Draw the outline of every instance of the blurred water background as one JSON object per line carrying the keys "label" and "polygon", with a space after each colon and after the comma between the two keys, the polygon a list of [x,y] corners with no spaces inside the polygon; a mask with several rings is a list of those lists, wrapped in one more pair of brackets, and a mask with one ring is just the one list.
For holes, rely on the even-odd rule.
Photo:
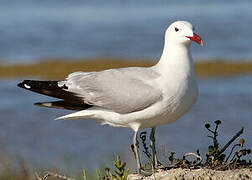
{"label": "blurred water background", "polygon": [[[182,1],[148,0],[141,1],[121,0],[102,1],[98,0],[88,1],[76,0],[72,1],[66,0],[21,0],[2,0],[0,7],[0,64],[13,64],[34,63],[47,58],[72,58],[109,57],[158,59],[162,51],[164,31],[169,24],[176,20],[188,20],[195,25],[198,33],[204,40],[204,47],[193,45],[193,55],[198,61],[221,59],[228,61],[252,60],[251,36],[252,0],[235,1],[201,0]],[[0,92],[1,96],[0,107],[0,143],[13,159],[23,158],[31,167],[44,166],[53,166],[60,167],[71,164],[75,167],[83,167],[93,169],[113,158],[115,154],[120,154],[130,165],[134,160],[130,148],[133,132],[127,129],[100,126],[91,120],[61,121],[53,121],[53,119],[70,112],[36,107],[32,104],[37,101],[45,101],[49,98],[23,91],[15,86],[22,79],[0,80]],[[200,96],[198,102],[188,114],[175,123],[157,128],[157,141],[160,151],[176,151],[178,155],[198,149],[204,154],[207,150],[206,146],[209,142],[208,133],[204,128],[204,124],[220,118],[224,124],[221,128],[222,143],[226,142],[231,136],[243,126],[245,130],[246,143],[251,147],[252,125],[251,119],[252,115],[252,80],[251,75],[211,78],[199,78]]]}
{"label": "blurred water background", "polygon": [[234,59],[252,59],[252,53],[250,43],[252,40],[251,32],[252,2],[248,0],[239,1],[235,0],[226,1],[210,0],[173,1],[163,0],[158,0],[154,2],[151,0],[139,1],[129,0],[125,1],[121,0],[114,0],[106,1],[99,0],[89,1],[77,0],[73,1],[63,0],[42,0],[14,0],[10,1],[6,0],[1,0],[0,12],[2,12],[0,16],[0,59],[5,63],[15,63],[32,62],[41,59],[51,57],[61,58],[64,57],[76,58],[91,57],[138,57],[143,58],[158,59],[162,50],[164,32],[170,23],[176,20],[188,20],[193,23],[206,44],[203,48],[195,50],[193,54],[196,59],[210,59],[215,58]]}

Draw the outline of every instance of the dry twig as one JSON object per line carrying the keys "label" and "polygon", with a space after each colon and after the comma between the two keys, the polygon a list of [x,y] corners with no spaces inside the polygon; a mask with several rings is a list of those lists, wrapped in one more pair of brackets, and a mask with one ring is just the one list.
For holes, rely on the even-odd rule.
{"label": "dry twig", "polygon": [[41,180],[43,179],[39,176],[37,172],[35,172],[35,176],[37,180]]}
{"label": "dry twig", "polygon": [[242,129],[238,132],[237,133],[223,148],[218,152],[217,157],[218,157],[229,147],[231,143],[243,133],[244,129],[245,128],[240,128]]}
{"label": "dry twig", "polygon": [[74,179],[66,177],[67,176],[62,175],[52,172],[46,172],[43,178],[40,177],[37,172],[35,172],[35,176],[37,180],[48,180],[48,177],[52,176],[53,177],[65,180],[74,180]]}
{"label": "dry twig", "polygon": [[194,164],[195,166],[200,164],[202,161],[202,157],[199,155],[195,153],[191,152],[187,153],[186,153],[183,158],[185,159],[185,158],[189,156],[193,156],[197,158],[198,162]]}

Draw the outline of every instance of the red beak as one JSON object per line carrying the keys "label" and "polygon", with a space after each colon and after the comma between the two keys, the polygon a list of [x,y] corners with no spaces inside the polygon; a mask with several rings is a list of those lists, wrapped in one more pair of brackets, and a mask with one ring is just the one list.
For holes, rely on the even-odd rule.
{"label": "red beak", "polygon": [[203,46],[203,42],[200,36],[195,33],[193,33],[193,37],[191,37],[187,36],[187,38],[191,39],[190,40],[195,42],[202,46]]}

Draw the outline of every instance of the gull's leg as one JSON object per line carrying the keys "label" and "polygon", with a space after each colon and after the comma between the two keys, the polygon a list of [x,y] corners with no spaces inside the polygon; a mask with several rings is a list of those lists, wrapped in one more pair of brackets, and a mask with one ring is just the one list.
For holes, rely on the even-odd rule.
{"label": "gull's leg", "polygon": [[138,146],[137,133],[139,132],[135,131],[134,133],[133,142],[134,148],[136,159],[137,166],[138,170],[138,173],[141,174],[141,167],[140,158]]}
{"label": "gull's leg", "polygon": [[155,142],[155,133],[156,127],[154,127],[151,129],[150,140],[150,145],[152,149],[152,155],[153,153],[152,157],[153,159],[152,160],[154,164],[154,168],[156,168],[158,166],[158,162],[156,153]]}

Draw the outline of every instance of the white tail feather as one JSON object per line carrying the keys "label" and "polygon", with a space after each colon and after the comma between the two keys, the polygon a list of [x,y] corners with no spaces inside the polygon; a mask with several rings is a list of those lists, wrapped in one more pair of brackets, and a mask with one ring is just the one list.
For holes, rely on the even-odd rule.
{"label": "white tail feather", "polygon": [[93,113],[90,112],[86,110],[82,110],[82,111],[75,112],[67,115],[56,118],[55,120],[64,120],[62,119],[69,120],[82,119],[91,118],[93,117]]}

